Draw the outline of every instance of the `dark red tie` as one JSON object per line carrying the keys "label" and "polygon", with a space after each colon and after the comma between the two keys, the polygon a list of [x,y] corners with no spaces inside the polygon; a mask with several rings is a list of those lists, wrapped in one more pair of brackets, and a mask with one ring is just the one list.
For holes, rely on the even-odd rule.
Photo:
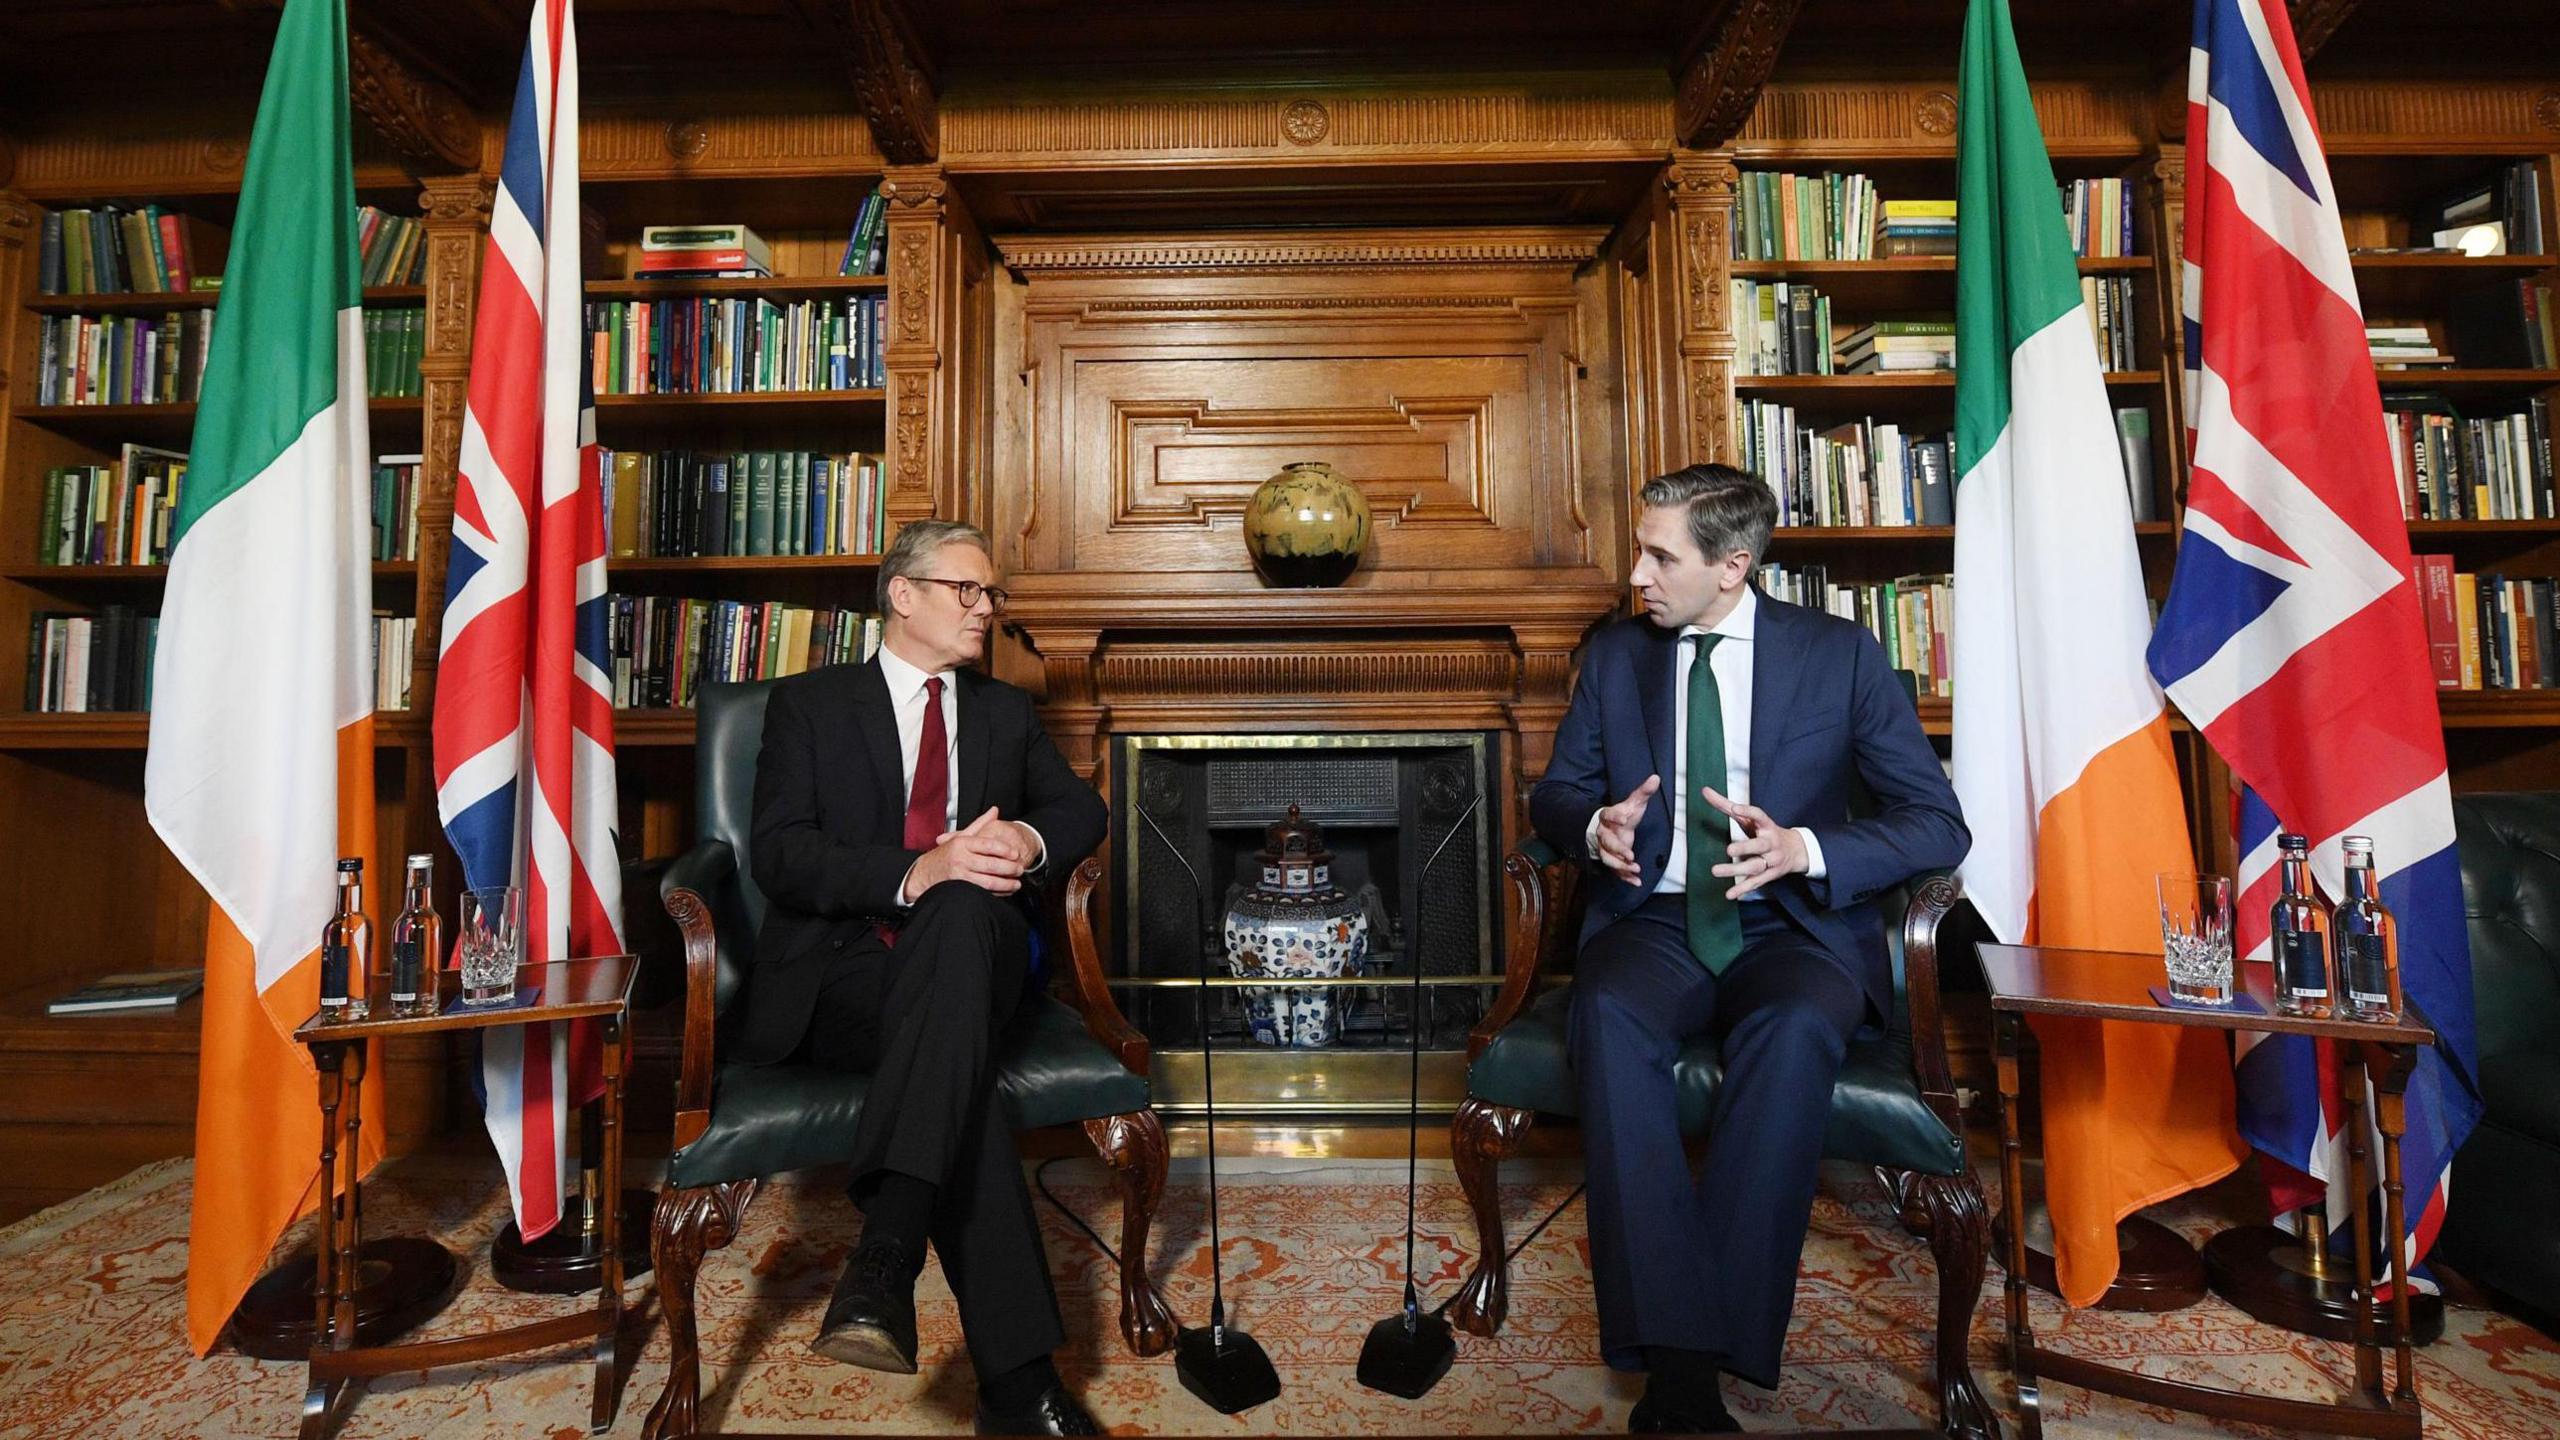
{"label": "dark red tie", "polygon": [[[948,786],[947,733],[939,700],[944,681],[936,675],[925,681],[926,704],[904,818],[902,844],[907,850],[930,850],[948,823]],[[885,921],[876,923],[877,932],[884,943],[894,945],[898,927]]]}
{"label": "dark red tie", "polygon": [[925,680],[925,708],[905,814],[903,844],[909,850],[930,850],[948,825],[949,784],[947,732],[939,699],[944,683],[938,675]]}

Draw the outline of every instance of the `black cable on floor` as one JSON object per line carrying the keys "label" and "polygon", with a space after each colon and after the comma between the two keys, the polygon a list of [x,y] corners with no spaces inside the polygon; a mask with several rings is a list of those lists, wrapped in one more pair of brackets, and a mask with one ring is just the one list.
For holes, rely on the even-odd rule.
{"label": "black cable on floor", "polygon": [[[1119,1262],[1119,1256],[1082,1217],[1052,1192],[1046,1182],[1046,1173],[1051,1166],[1069,1157],[1059,1156],[1043,1160],[1035,1167],[1034,1182],[1042,1197],[1068,1219],[1080,1231],[1116,1266]],[[1514,1244],[1506,1254],[1506,1267],[1576,1200],[1582,1196],[1585,1186],[1578,1183],[1552,1210]],[[1435,1316],[1444,1313],[1455,1300],[1454,1295],[1434,1309]]]}

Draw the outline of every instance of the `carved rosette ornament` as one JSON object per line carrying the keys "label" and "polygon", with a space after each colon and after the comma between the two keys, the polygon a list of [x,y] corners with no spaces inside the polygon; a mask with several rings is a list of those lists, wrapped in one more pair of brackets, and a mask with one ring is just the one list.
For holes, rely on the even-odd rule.
{"label": "carved rosette ornament", "polygon": [[696,160],[708,150],[710,137],[707,127],[695,120],[671,121],[665,128],[663,140],[665,151],[672,158],[682,160]]}
{"label": "carved rosette ornament", "polygon": [[1282,113],[1281,127],[1284,137],[1292,143],[1303,146],[1316,144],[1325,138],[1330,128],[1330,116],[1325,106],[1313,99],[1300,99],[1289,104]]}
{"label": "carved rosette ornament", "polygon": [[415,73],[360,32],[350,31],[347,41],[350,104],[388,144],[411,175],[474,171],[479,164],[481,139],[480,128],[464,101],[451,91]]}
{"label": "carved rosette ornament", "polygon": [[1916,129],[1926,135],[1943,138],[1955,134],[1958,121],[1957,97],[1943,90],[1933,90],[1919,97],[1914,104],[1913,122]]}
{"label": "carved rosette ornament", "polygon": [[2537,123],[2549,131],[2560,132],[2560,91],[2546,91],[2537,97],[2533,110]]}

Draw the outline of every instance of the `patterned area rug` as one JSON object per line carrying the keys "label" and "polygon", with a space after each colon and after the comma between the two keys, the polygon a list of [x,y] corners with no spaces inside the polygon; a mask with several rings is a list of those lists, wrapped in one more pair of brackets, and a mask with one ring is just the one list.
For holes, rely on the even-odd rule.
{"label": "patterned area rug", "polygon": [[[1113,1269],[1064,1216],[1040,1206],[1072,1342],[1061,1365],[1100,1419],[1120,1433],[1198,1435],[1609,1433],[1622,1427],[1640,1382],[1599,1365],[1580,1205],[1571,1206],[1514,1264],[1510,1322],[1497,1340],[1462,1337],[1458,1365],[1428,1398],[1411,1403],[1361,1389],[1353,1371],[1366,1328],[1393,1310],[1402,1284],[1402,1166],[1388,1162],[1222,1165],[1230,1312],[1269,1352],[1284,1380],[1280,1399],[1236,1418],[1215,1415],[1182,1390],[1169,1360],[1132,1361],[1118,1345]],[[0,1232],[0,1436],[232,1437],[291,1434],[300,1403],[300,1367],[186,1353],[181,1329],[189,1166],[155,1165]],[[950,1294],[930,1267],[920,1290],[922,1374],[887,1378],[825,1361],[805,1348],[856,1226],[835,1180],[821,1174],[794,1178],[758,1196],[739,1241],[707,1262],[702,1282],[708,1423],[731,1429],[786,1432],[966,1433],[973,1391]],[[1731,1406],[1749,1430],[1929,1426],[1934,1274],[1926,1247],[1901,1233],[1873,1179],[1842,1167],[1826,1173],[1800,1285],[1783,1386],[1773,1394],[1728,1384]],[[2040,1298],[2039,1335],[2078,1353],[2159,1373],[2313,1399],[2336,1393],[2351,1376],[2347,1349],[2258,1326],[2216,1300],[2163,1317],[2069,1312]],[[588,1367],[568,1351],[379,1381],[356,1403],[345,1436],[570,1440],[585,1433]],[[2548,1437],[2560,1412],[2560,1346],[2494,1311],[2453,1307],[2442,1342],[2419,1353],[2431,1436]],[[478,1259],[503,1216],[495,1162],[429,1154],[393,1163],[367,1192],[372,1234],[434,1233],[470,1260],[466,1292],[423,1334],[452,1337],[561,1312],[562,1301],[501,1290]],[[1176,1171],[1154,1246],[1167,1300],[1195,1323],[1207,1310],[1205,1219],[1196,1173]],[[2048,1427],[2060,1437],[2217,1435],[2227,1427],[2072,1389],[2047,1390]],[[1433,1302],[1454,1291],[1473,1238],[1462,1196],[1443,1164],[1426,1169],[1420,1200],[1422,1283]],[[1098,1165],[1056,1162],[1049,1187],[1107,1236],[1116,1235],[1116,1201]],[[1504,1201],[1515,1238],[1569,1192],[1570,1170],[1526,1164]],[[2011,1421],[1994,1268],[1973,1337],[1977,1374]],[[653,1329],[612,1434],[633,1435],[667,1373],[666,1338]],[[2200,1239],[2232,1208],[2210,1191],[2163,1217]]]}

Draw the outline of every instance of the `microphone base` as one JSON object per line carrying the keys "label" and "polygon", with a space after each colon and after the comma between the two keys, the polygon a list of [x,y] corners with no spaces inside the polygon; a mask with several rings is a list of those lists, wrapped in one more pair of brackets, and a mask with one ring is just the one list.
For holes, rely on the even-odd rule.
{"label": "microphone base", "polygon": [[1236,1414],[1276,1398],[1281,1388],[1275,1369],[1264,1350],[1250,1336],[1232,1327],[1225,1328],[1223,1347],[1213,1344],[1213,1329],[1204,1326],[1180,1330],[1176,1347],[1176,1371],[1183,1386],[1211,1408],[1223,1414]]}
{"label": "microphone base", "polygon": [[1374,1324],[1367,1337],[1357,1365],[1357,1378],[1364,1387],[1408,1399],[1421,1399],[1450,1371],[1456,1351],[1452,1329],[1444,1319],[1435,1315],[1420,1315],[1411,1329],[1403,1312]]}

